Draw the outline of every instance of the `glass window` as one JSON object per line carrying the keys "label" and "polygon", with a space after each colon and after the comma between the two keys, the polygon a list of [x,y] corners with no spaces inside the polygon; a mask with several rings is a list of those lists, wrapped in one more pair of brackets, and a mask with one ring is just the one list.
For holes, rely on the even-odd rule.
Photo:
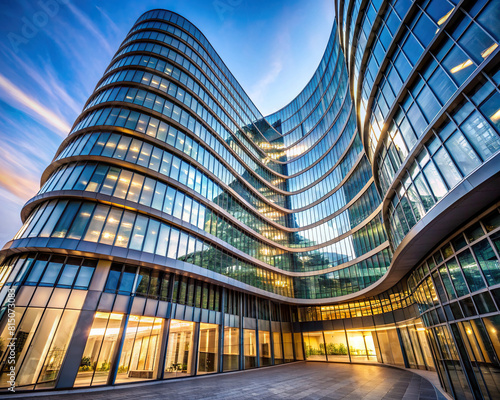
{"label": "glass window", "polygon": [[47,205],[43,215],[39,216],[39,220],[38,221],[29,234],[28,237],[40,236],[41,237],[46,237],[50,236],[56,224],[64,210],[67,204],[67,201],[60,201],[58,202],[54,201]]}
{"label": "glass window", "polygon": [[302,337],[301,333],[294,333],[294,338],[295,356],[296,360],[304,360],[303,344]]}
{"label": "glass window", "polygon": [[365,361],[376,360],[376,353],[372,335],[371,331],[349,331],[348,329],[347,333],[349,346],[349,351],[352,361],[364,362]]}
{"label": "glass window", "polygon": [[175,320],[171,320],[169,334],[165,364],[165,379],[174,378],[180,376],[188,376],[194,374],[194,367],[193,363],[194,359],[192,352],[194,347],[193,339],[194,335],[195,323],[191,322]]}
{"label": "glass window", "polygon": [[475,111],[463,124],[461,128],[466,136],[479,154],[485,160],[497,152],[500,147],[500,139],[497,133],[489,125],[479,113],[478,111]]}
{"label": "glass window", "polygon": [[[16,337],[25,339],[17,342],[16,351],[17,355],[16,370],[16,386],[21,387],[38,383],[44,383],[41,387],[50,388],[55,386],[55,382],[62,364],[79,312],[67,310],[62,317],[63,311],[58,309],[47,309],[40,320],[43,309],[30,309],[26,313],[16,333]],[[2,379],[2,387],[8,380],[6,374]]]}
{"label": "glass window", "polygon": [[324,334],[326,345],[326,353],[329,361],[349,361],[348,349],[347,344],[345,331],[325,331]]}
{"label": "glass window", "polygon": [[177,251],[180,231],[172,227],[171,231],[168,250],[167,255],[167,257],[175,259],[177,258]]}
{"label": "glass window", "polygon": [[72,286],[78,271],[80,264],[81,260],[75,259],[70,258],[66,263],[60,277],[58,281],[58,286],[68,287]]}
{"label": "glass window", "polygon": [[453,259],[446,263],[448,268],[453,284],[457,293],[458,297],[469,294],[469,292],[466,285],[462,275],[461,270],[458,264],[455,259]]}
{"label": "glass window", "polygon": [[80,364],[77,376],[74,383],[74,387],[106,384],[111,366],[110,362],[116,350],[117,341],[120,334],[120,328],[123,316],[122,314],[97,312],[91,329],[87,341]]}
{"label": "glass window", "polygon": [[453,188],[457,183],[461,181],[461,176],[455,165],[450,157],[448,153],[444,148],[440,148],[433,158],[437,165],[446,182],[450,188]]}
{"label": "glass window", "polygon": [[148,218],[139,214],[136,219],[134,227],[130,244],[130,249],[138,250],[142,250],[142,246],[146,232],[147,222],[148,224]]}
{"label": "glass window", "polygon": [[266,331],[259,330],[259,348],[260,366],[267,366],[272,364],[271,351],[271,336],[270,332]]}
{"label": "glass window", "polygon": [[110,207],[102,205],[97,205],[91,220],[85,236],[84,240],[93,242],[97,242],[100,236],[102,228],[105,222]]}
{"label": "glass window", "polygon": [[454,160],[464,176],[468,175],[474,168],[481,164],[481,161],[473,149],[465,138],[461,132],[457,131],[446,141],[445,145],[449,151]]}
{"label": "glass window", "polygon": [[37,284],[48,262],[49,256],[47,255],[40,255],[33,265],[31,271],[26,280],[27,285],[28,284]]}
{"label": "glass window", "polygon": [[500,216],[499,211],[495,210],[483,218],[481,220],[485,227],[487,232],[490,232],[494,230],[500,226]]}
{"label": "glass window", "polygon": [[123,214],[116,237],[115,246],[124,247],[128,247],[133,225],[136,217],[135,213],[128,211],[124,211]]}
{"label": "glass window", "polygon": [[485,239],[472,246],[472,248],[480,266],[489,285],[494,285],[500,281],[500,265],[499,261],[494,252],[488,240]]}
{"label": "glass window", "polygon": [[61,270],[61,268],[64,262],[64,257],[53,256],[50,262],[46,267],[44,275],[40,281],[40,285],[47,286],[54,286],[57,279]]}
{"label": "glass window", "polygon": [[223,360],[223,370],[226,371],[239,370],[239,364],[238,360],[239,356],[239,328],[228,327],[224,327],[224,337]]}
{"label": "glass window", "polygon": [[[81,289],[88,289],[91,279],[95,270],[95,262],[93,262],[89,260],[85,260],[83,266],[81,267],[76,280],[74,284],[74,288]],[[85,264],[94,264],[93,266],[87,265]]]}
{"label": "glass window", "polygon": [[256,334],[255,330],[248,329],[244,329],[244,349],[245,369],[253,368],[257,366],[256,361]]}
{"label": "glass window", "polygon": [[107,291],[116,291],[118,287],[120,277],[122,268],[122,266],[118,264],[112,264],[112,265],[108,274],[108,277],[106,282],[105,289]]}
{"label": "glass window", "polygon": [[157,370],[156,365],[158,361],[161,341],[161,335],[163,331],[163,319],[143,316],[130,315],[125,338],[123,345],[116,378],[116,383],[157,378]]}
{"label": "glass window", "polygon": [[166,253],[168,245],[169,239],[170,227],[164,224],[160,224],[160,230],[158,238],[158,243],[156,249],[156,254],[163,256],[166,256]]}
{"label": "glass window", "polygon": [[428,82],[433,91],[443,105],[448,101],[456,90],[456,86],[453,82],[443,70],[440,66],[438,66],[431,77]]}
{"label": "glass window", "polygon": [[455,45],[448,54],[442,63],[444,67],[448,70],[452,78],[456,83],[459,87],[469,76],[474,70],[474,63],[459,47]]}
{"label": "glass window", "polygon": [[204,374],[217,372],[218,362],[218,325],[212,324],[200,323],[200,327],[198,352],[198,374]]}
{"label": "glass window", "polygon": [[491,123],[495,126],[497,130],[500,130],[500,93],[494,91],[494,94],[480,107],[482,112],[484,113]]}
{"label": "glass window", "polygon": [[472,255],[470,251],[467,249],[460,253],[457,257],[462,267],[463,272],[468,284],[471,291],[476,291],[482,289],[485,285],[480,271],[476,264]]}
{"label": "glass window", "polygon": [[147,231],[146,238],[143,250],[144,252],[153,253],[155,252],[155,248],[158,236],[160,225],[161,224],[157,221],[153,220],[149,220],[148,228]]}
{"label": "glass window", "polygon": [[324,341],[322,332],[309,332],[307,333],[303,333],[304,340],[305,354],[307,360],[326,361],[326,357]]}
{"label": "glass window", "polygon": [[135,278],[137,270],[137,267],[129,266],[125,266],[125,267],[121,275],[120,282],[118,290],[118,293],[123,294],[130,294],[132,291]]}
{"label": "glass window", "polygon": [[434,95],[431,91],[428,86],[424,85],[422,89],[418,95],[416,100],[428,122],[432,121],[435,116],[440,110],[441,108]]}
{"label": "glass window", "polygon": [[100,243],[111,245],[113,244],[123,211],[117,208],[112,207],[107,217],[105,225],[100,239]]}
{"label": "glass window", "polygon": [[432,162],[429,162],[424,169],[424,173],[426,177],[430,187],[435,197],[439,200],[448,192],[447,188],[442,179],[436,168]]}

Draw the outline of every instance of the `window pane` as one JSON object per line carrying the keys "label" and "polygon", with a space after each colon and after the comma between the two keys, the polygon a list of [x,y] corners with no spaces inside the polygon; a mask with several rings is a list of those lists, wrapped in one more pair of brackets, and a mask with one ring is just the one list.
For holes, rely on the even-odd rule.
{"label": "window pane", "polygon": [[457,256],[458,259],[461,265],[466,279],[468,284],[471,291],[476,291],[485,287],[485,284],[482,277],[480,272],[469,250],[465,250]]}
{"label": "window pane", "polygon": [[484,160],[488,158],[500,149],[500,139],[497,133],[489,125],[480,114],[477,110],[467,119],[461,127],[465,135]]}
{"label": "window pane", "polygon": [[500,266],[499,261],[496,256],[487,239],[484,239],[472,247],[481,268],[489,285],[494,285],[500,281]]}
{"label": "window pane", "polygon": [[475,152],[465,138],[462,133],[457,131],[446,141],[445,145],[449,151],[454,160],[464,176],[468,175],[474,168],[481,164],[481,161]]}
{"label": "window pane", "polygon": [[440,148],[440,150],[435,154],[434,159],[441,173],[445,179],[448,185],[448,187],[453,188],[462,179],[460,174],[448,153],[444,148]]}

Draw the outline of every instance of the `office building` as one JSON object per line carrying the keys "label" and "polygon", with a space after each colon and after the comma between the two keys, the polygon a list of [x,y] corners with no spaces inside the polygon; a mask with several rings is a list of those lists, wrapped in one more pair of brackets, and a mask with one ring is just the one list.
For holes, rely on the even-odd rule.
{"label": "office building", "polygon": [[319,66],[302,92],[284,108],[264,118],[199,29],[181,16],[157,9],[143,14],[129,32],[43,176],[41,190],[22,208],[23,227],[1,252],[0,295],[4,305],[0,325],[0,387],[8,388],[11,318],[15,319],[16,390],[59,389],[165,379],[253,368],[301,360],[379,363],[435,371],[444,389],[456,399],[500,397],[500,153],[500,74],[499,70],[500,6],[498,1],[335,0],[336,20]]}

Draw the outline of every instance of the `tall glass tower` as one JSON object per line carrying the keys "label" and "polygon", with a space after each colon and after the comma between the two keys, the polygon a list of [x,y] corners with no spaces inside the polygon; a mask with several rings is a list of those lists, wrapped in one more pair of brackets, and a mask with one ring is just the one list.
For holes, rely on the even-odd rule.
{"label": "tall glass tower", "polygon": [[0,253],[0,388],[8,390],[10,367],[14,359],[16,390],[57,389],[175,378],[259,367],[306,359],[312,361],[374,362],[436,371],[444,389],[457,399],[500,397],[500,256],[500,122],[499,64],[500,4],[496,1],[336,1],[336,21],[322,59],[310,82],[288,106],[264,118],[200,31],[186,19],[170,11],[154,10],[143,14],[129,32],[43,176],[40,191],[22,208],[23,227]]}

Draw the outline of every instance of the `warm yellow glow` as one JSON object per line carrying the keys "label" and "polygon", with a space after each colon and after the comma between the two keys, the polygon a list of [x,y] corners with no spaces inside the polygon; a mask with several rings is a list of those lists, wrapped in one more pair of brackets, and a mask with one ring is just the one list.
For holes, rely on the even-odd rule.
{"label": "warm yellow glow", "polygon": [[473,64],[472,60],[469,59],[464,62],[456,66],[449,71],[452,73],[456,73],[472,65],[474,65]]}
{"label": "warm yellow glow", "polygon": [[490,118],[491,120],[495,122],[496,121],[500,119],[500,109],[498,109]]}
{"label": "warm yellow glow", "polygon": [[438,25],[441,25],[445,23],[448,19],[454,10],[454,8],[453,7],[450,11],[438,20]]}
{"label": "warm yellow glow", "polygon": [[425,331],[426,329],[422,327],[419,327],[415,330],[420,331]]}
{"label": "warm yellow glow", "polygon": [[483,58],[487,58],[498,46],[498,44],[494,43],[496,44],[494,44],[482,52],[481,55]]}

